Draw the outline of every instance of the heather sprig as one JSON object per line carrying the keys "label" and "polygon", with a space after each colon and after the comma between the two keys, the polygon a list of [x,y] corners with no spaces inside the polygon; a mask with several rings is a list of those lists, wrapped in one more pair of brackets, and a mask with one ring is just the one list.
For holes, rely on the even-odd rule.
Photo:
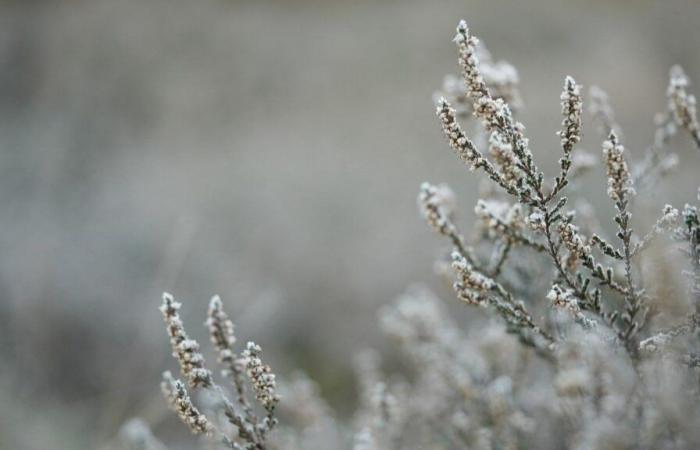
{"label": "heather sprig", "polygon": [[179,380],[175,380],[172,376],[170,372],[166,371],[163,375],[163,380],[161,385],[161,389],[170,407],[189,428],[195,434],[206,434],[210,433],[213,427],[205,415],[200,412],[194,405],[191,400],[183,383]]}
{"label": "heather sprig", "polygon": [[[638,357],[638,334],[646,325],[648,305],[652,299],[634,275],[638,270],[634,261],[655,238],[671,229],[679,213],[668,205],[649,233],[640,236],[634,233],[631,223],[631,201],[635,195],[634,184],[649,173],[667,171],[673,158],[662,153],[673,131],[669,125],[660,126],[645,158],[635,171],[631,170],[618,135],[620,131],[606,93],[599,88],[591,88],[592,113],[601,130],[608,134],[602,147],[608,185],[607,194],[613,201],[616,211],[614,219],[620,244],[616,245],[596,231],[587,238],[578,230],[575,211],[565,211],[570,179],[580,173],[575,167],[576,147],[582,140],[583,100],[580,87],[571,76],[566,76],[561,96],[562,126],[559,133],[562,156],[559,161],[559,172],[549,190],[544,185],[545,175],[537,166],[522,124],[515,120],[506,99],[493,96],[480,67],[478,41],[465,22],[460,21],[454,41],[458,49],[458,61],[464,84],[463,99],[472,103],[471,111],[489,137],[488,152],[482,152],[464,132],[452,107],[444,98],[438,101],[437,113],[450,146],[472,171],[481,170],[507,196],[515,199],[513,206],[497,198],[478,201],[475,211],[488,232],[485,236],[494,240],[490,259],[491,272],[475,265],[480,257],[472,251],[467,258],[461,248],[475,249],[475,243],[465,243],[461,237],[452,259],[456,277],[455,289],[460,299],[472,305],[485,305],[490,302],[515,333],[532,326],[526,321],[513,320],[510,301],[513,297],[506,285],[493,278],[501,276],[514,244],[549,255],[554,271],[554,286],[548,295],[555,305],[568,309],[576,320],[590,330],[598,319],[616,331],[617,339],[634,359]],[[679,68],[673,68],[668,89],[668,116],[696,140],[698,130],[694,95],[687,93],[688,79]],[[691,227],[677,232],[685,240],[692,241],[694,233]],[[697,267],[697,246],[690,245],[691,260]],[[591,167],[594,161],[585,154],[587,161],[584,166]],[[615,266],[621,266],[621,276],[616,275]],[[457,229],[454,220],[449,220],[450,228]],[[584,316],[584,312],[592,313],[597,319]],[[536,236],[524,233],[530,229]],[[522,310],[523,317],[532,317]]]}
{"label": "heather sprig", "polygon": [[276,392],[276,385],[275,376],[270,367],[264,364],[261,358],[262,348],[253,342],[248,342],[246,349],[243,353],[246,363],[246,372],[250,381],[258,401],[267,412],[267,416],[261,425],[260,429],[263,433],[274,427],[276,420],[274,416],[275,409],[279,401],[279,397]]}
{"label": "heather sprig", "polygon": [[561,139],[561,144],[563,152],[563,157],[559,160],[560,170],[560,174],[556,177],[554,186],[549,196],[553,197],[567,185],[567,178],[572,165],[572,156],[574,148],[582,139],[582,117],[583,101],[581,95],[581,88],[572,77],[568,76],[565,79],[564,88],[561,95],[562,115],[563,115],[562,128],[558,133]]}
{"label": "heather sprig", "polygon": [[212,385],[212,374],[205,366],[204,357],[199,350],[199,344],[194,340],[190,339],[185,331],[183,324],[178,312],[181,306],[169,293],[163,293],[163,301],[160,310],[163,315],[173,351],[173,355],[180,365],[182,374],[187,380],[191,388],[202,387],[208,387]]}
{"label": "heather sprig", "polygon": [[[205,368],[204,356],[199,352],[199,344],[188,337],[178,312],[181,306],[170,294],[164,293],[161,309],[171,341],[174,358],[179,362],[182,375],[187,378],[192,389],[203,388],[212,394],[227,421],[235,430],[234,435],[229,435],[222,424],[215,424],[215,415],[209,418],[194,405],[184,384],[166,371],[163,375],[162,392],[171,407],[195,434],[203,434],[213,437],[228,447],[237,450],[263,450],[268,449],[266,435],[277,423],[275,410],[279,397],[276,392],[275,376],[268,365],[263,364],[260,358],[261,348],[250,342],[240,357],[235,354],[234,347],[236,342],[233,323],[225,312],[220,298],[216,295],[211,299],[205,324],[209,330],[211,342],[218,353],[218,361],[223,367],[222,374],[230,380],[236,394],[234,402],[229,399],[225,389],[215,382],[211,371]],[[264,416],[258,417],[247,395],[243,373],[245,373],[257,400],[265,412]]]}

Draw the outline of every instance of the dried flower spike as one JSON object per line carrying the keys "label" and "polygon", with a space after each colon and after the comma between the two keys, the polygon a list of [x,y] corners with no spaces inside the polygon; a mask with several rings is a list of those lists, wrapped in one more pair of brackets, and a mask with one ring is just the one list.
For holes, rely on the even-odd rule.
{"label": "dried flower spike", "polygon": [[567,177],[572,165],[572,154],[574,147],[581,141],[582,135],[582,113],[583,103],[581,95],[581,88],[572,77],[568,76],[565,79],[564,88],[560,97],[561,101],[563,119],[562,124],[562,130],[557,133],[560,137],[564,156],[559,161],[560,169],[560,173],[555,180],[555,184],[549,197],[556,195],[567,183]]}
{"label": "dried flower spike", "polygon": [[583,103],[581,95],[581,88],[572,77],[568,76],[565,78],[564,89],[561,95],[562,113],[564,118],[562,122],[562,129],[558,134],[561,139],[561,144],[565,155],[569,155],[573,150],[575,145],[581,141],[582,133],[582,113]]}
{"label": "dried flower spike", "polygon": [[472,171],[488,163],[474,144],[464,133],[458,123],[455,111],[445,99],[439,99],[436,112],[441,122],[444,134],[447,138],[450,146],[455,152],[469,167]]}
{"label": "dried flower spike", "polygon": [[279,397],[276,393],[276,385],[275,376],[272,372],[269,366],[264,364],[260,357],[262,350],[258,345],[253,342],[248,342],[246,349],[242,354],[246,360],[246,371],[255,391],[256,397],[263,407],[271,414],[274,412],[276,406],[279,401]]}
{"label": "dried flower spike", "polygon": [[181,306],[169,293],[163,293],[163,302],[160,309],[164,319],[173,351],[173,355],[180,364],[181,371],[191,387],[206,387],[212,385],[212,374],[205,366],[204,357],[199,351],[199,344],[194,340],[190,339],[185,331],[181,320],[178,311]]}
{"label": "dried flower spike", "polygon": [[624,151],[624,147],[619,142],[616,134],[612,131],[608,138],[603,144],[603,153],[605,158],[608,181],[608,196],[616,202],[623,201],[635,193],[629,169],[623,155]]}
{"label": "dried flower spike", "polygon": [[188,394],[184,384],[179,380],[175,380],[169,371],[163,372],[163,380],[161,384],[161,389],[171,408],[177,413],[180,418],[190,429],[195,434],[206,434],[212,431],[212,426],[208,420],[193,404]]}

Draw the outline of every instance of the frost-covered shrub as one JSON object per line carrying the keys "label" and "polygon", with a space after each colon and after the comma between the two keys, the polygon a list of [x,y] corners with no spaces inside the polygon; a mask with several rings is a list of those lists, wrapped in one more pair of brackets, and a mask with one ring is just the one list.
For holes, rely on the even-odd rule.
{"label": "frost-covered shrub", "polygon": [[[678,129],[686,132],[700,149],[695,97],[686,91],[689,81],[679,66],[671,68],[666,110],[657,116],[654,140],[640,161],[629,161],[605,93],[599,88],[591,89],[591,112],[604,136],[600,155],[607,178],[607,193],[614,207],[615,236],[607,236],[600,225],[604,220],[582,205],[571,182],[595,166],[597,158],[577,148],[582,139],[583,101],[582,89],[571,76],[565,78],[561,99],[562,117],[559,172],[550,182],[538,167],[522,124],[515,117],[521,105],[516,89],[517,77],[508,63],[494,63],[464,22],[459,23],[456,36],[463,85],[458,85],[450,76],[436,100],[438,116],[449,145],[472,171],[485,174],[491,185],[474,208],[482,232],[470,243],[460,232],[454,218],[454,197],[447,186],[421,185],[418,204],[431,227],[452,243],[451,265],[456,296],[467,304],[492,310],[524,347],[532,347],[537,358],[528,358],[517,373],[494,371],[487,358],[485,381],[502,385],[508,420],[478,420],[493,409],[485,400],[475,402],[470,396],[454,401],[465,390],[452,386],[453,405],[441,402],[444,417],[465,417],[466,432],[455,423],[442,429],[461,438],[446,447],[524,448],[695,448],[700,444],[698,394],[698,326],[700,322],[700,249],[697,207],[687,204],[680,211],[670,205],[659,205],[660,217],[648,232],[639,232],[631,213],[638,189],[649,189],[678,162],[678,157],[667,148]],[[688,293],[682,314],[672,311],[655,286],[645,282],[642,269],[647,249],[658,239],[662,252],[674,252],[687,258]],[[476,137],[469,138],[458,121],[472,117],[477,121]],[[538,290],[536,279],[551,279],[549,291]],[[479,339],[467,339],[457,347],[462,350]],[[500,358],[517,358],[517,351],[499,354]],[[454,369],[448,370],[463,381],[469,378]],[[490,391],[490,384],[477,390],[481,396]],[[490,323],[479,335],[496,326]],[[524,269],[521,261],[534,262]],[[464,370],[468,363],[457,363]]]}
{"label": "frost-covered shrub", "polygon": [[[462,77],[447,76],[442,92],[436,96],[437,115],[450,146],[470,169],[488,181],[476,206],[477,230],[468,240],[456,222],[455,194],[447,185],[422,184],[418,199],[420,211],[434,231],[447,239],[451,247],[447,264],[438,265],[451,280],[458,300],[488,313],[490,318],[467,328],[458,325],[446,310],[446,305],[424,288],[415,287],[380,312],[380,327],[395,345],[409,370],[405,373],[383,375],[380,356],[370,351],[356,355],[360,407],[351,424],[338,423],[312,381],[300,374],[278,382],[260,358],[260,348],[251,342],[240,356],[235,353],[233,327],[217,296],[212,300],[207,325],[225,377],[230,381],[231,393],[216,383],[196,343],[187,336],[177,313],[179,305],[166,293],[162,308],[175,357],[189,388],[210,391],[209,401],[200,410],[190,399],[186,384],[165,373],[163,390],[172,408],[195,434],[207,435],[225,447],[236,449],[352,448],[357,449],[611,449],[700,448],[700,400],[698,330],[700,323],[700,223],[697,206],[658,205],[659,219],[646,230],[631,215],[640,192],[659,182],[679,160],[668,146],[678,131],[686,132],[700,149],[700,136],[695,97],[687,91],[689,81],[679,67],[671,68],[666,110],[657,116],[655,137],[642,158],[629,159],[606,94],[599,88],[590,89],[590,113],[602,136],[598,157],[580,149],[585,101],[581,86],[571,77],[565,78],[561,98],[560,157],[556,176],[550,181],[537,165],[523,125],[516,118],[523,105],[518,92],[518,72],[507,62],[495,62],[462,21],[455,37]],[[670,302],[642,269],[646,259],[671,254],[684,259],[687,297]],[[607,193],[615,210],[613,217],[599,217],[572,186],[591,188],[583,182],[573,183],[600,163],[607,178]],[[124,435],[162,448],[140,423],[136,430]],[[459,122],[473,119],[476,130],[470,139]],[[615,235],[607,236],[601,223],[614,223]]]}

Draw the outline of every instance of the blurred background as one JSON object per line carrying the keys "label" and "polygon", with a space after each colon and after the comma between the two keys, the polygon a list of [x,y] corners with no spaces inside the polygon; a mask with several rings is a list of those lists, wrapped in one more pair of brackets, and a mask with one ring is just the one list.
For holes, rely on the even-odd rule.
{"label": "blurred background", "polygon": [[[433,261],[442,251],[416,210],[415,199],[420,181],[449,182],[459,197],[465,229],[471,221],[477,183],[444,144],[430,98],[446,74],[457,72],[456,52],[451,41],[457,20],[466,18],[497,59],[507,59],[519,69],[525,108],[522,114],[536,155],[551,174],[558,156],[559,96],[564,75],[570,74],[587,87],[595,83],[608,90],[632,157],[639,156],[653,136],[652,115],[663,108],[669,66],[682,63],[691,79],[700,80],[700,4],[696,0],[482,1],[352,0],[121,0],[0,1],[0,424],[0,449],[92,449],[110,441],[126,418],[144,416],[168,443],[188,438],[161,400],[158,385],[162,369],[175,368],[157,307],[165,290],[184,303],[183,316],[191,336],[207,341],[203,323],[209,297],[219,293],[237,325],[239,341],[256,340],[265,350],[266,359],[282,376],[299,367],[319,381],[324,395],[343,417],[354,408],[353,354],[360,348],[387,348],[376,328],[376,311],[414,283],[427,283],[451,301],[449,291],[433,276]],[[665,201],[684,202],[694,198],[684,187],[697,180],[697,170],[684,164],[673,181],[646,195],[650,212],[640,214],[647,222]],[[603,177],[596,173],[590,186],[590,201],[604,200]],[[591,129],[581,146],[598,153],[600,139]],[[693,156],[691,145],[679,139],[681,163]]]}

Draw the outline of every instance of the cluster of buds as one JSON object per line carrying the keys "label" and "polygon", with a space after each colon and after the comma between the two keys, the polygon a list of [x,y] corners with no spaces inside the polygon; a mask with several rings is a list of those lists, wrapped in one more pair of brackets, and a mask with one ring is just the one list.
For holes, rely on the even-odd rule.
{"label": "cluster of buds", "polygon": [[161,383],[161,390],[171,409],[176,412],[178,416],[188,427],[194,434],[208,434],[213,428],[211,424],[205,416],[194,405],[191,400],[183,383],[179,380],[175,380],[169,371],[163,373],[163,379]]}
{"label": "cluster of buds", "polygon": [[504,98],[493,98],[481,69],[477,47],[479,40],[471,34],[466,23],[463,19],[458,25],[454,41],[457,45],[459,53],[459,62],[466,89],[466,93],[473,103],[474,115],[482,120],[488,131],[497,130],[503,133],[505,128],[515,136],[523,139],[526,147],[526,140],[522,135],[524,128],[520,123],[514,124],[511,109]]}
{"label": "cluster of buds", "polygon": [[472,141],[465,135],[457,121],[456,112],[444,98],[438,100],[436,112],[441,123],[444,134],[447,138],[450,146],[463,162],[467,164],[472,171],[486,164],[487,162],[482,153],[476,147]]}
{"label": "cluster of buds", "polygon": [[185,331],[178,312],[181,306],[169,293],[163,293],[163,302],[160,309],[165,321],[174,357],[179,363],[183,376],[187,378],[190,387],[207,387],[212,385],[212,373],[205,366],[204,358],[199,349],[199,344],[194,340],[190,339]]}
{"label": "cluster of buds", "polygon": [[452,252],[452,266],[456,273],[458,278],[453,287],[459,298],[469,304],[480,305],[485,305],[484,294],[496,287],[494,280],[486,276],[474,269],[472,265],[458,251]]}
{"label": "cluster of buds", "polygon": [[478,38],[470,34],[466,21],[463,20],[459,22],[454,40],[458,47],[459,51],[459,63],[466,86],[467,90],[467,94],[475,103],[484,98],[490,99],[491,97],[485,81],[479,69],[479,59],[477,53]]}
{"label": "cluster of buds", "polygon": [[510,187],[515,188],[524,175],[518,167],[518,162],[512,148],[511,144],[503,139],[502,135],[497,132],[491,132],[489,139],[489,153],[500,170],[504,182]]}
{"label": "cluster of buds", "polygon": [[552,306],[564,309],[570,313],[574,320],[585,328],[592,328],[598,325],[596,321],[586,316],[582,311],[579,304],[579,300],[571,289],[565,289],[557,284],[554,284],[547,295],[547,299],[551,301]]}
{"label": "cluster of buds", "polygon": [[219,352],[223,352],[232,348],[235,344],[236,340],[234,332],[234,324],[223,309],[223,305],[219,295],[212,297],[209,304],[208,317],[205,323],[209,330],[211,341],[214,346]]}
{"label": "cluster of buds", "polygon": [[552,198],[558,194],[567,184],[567,178],[572,165],[572,155],[575,145],[581,141],[582,135],[582,111],[583,103],[580,91],[581,88],[572,77],[566,76],[564,84],[564,88],[560,97],[561,101],[563,119],[562,124],[562,130],[556,133],[560,138],[563,151],[563,157],[559,159],[560,173],[556,178],[554,186],[548,198]]}
{"label": "cluster of buds", "polygon": [[561,145],[564,151],[565,157],[571,154],[575,145],[579,143],[582,135],[581,131],[582,127],[582,113],[583,103],[580,91],[581,87],[575,81],[572,77],[568,76],[565,79],[564,89],[561,96],[562,113],[564,117],[562,124],[562,129],[558,134],[561,139]]}
{"label": "cluster of buds", "polygon": [[234,325],[224,310],[222,302],[219,296],[214,296],[211,300],[209,306],[207,319],[205,323],[209,330],[210,339],[215,348],[218,352],[218,361],[223,367],[222,374],[227,377],[231,377],[240,396],[242,389],[242,383],[241,376],[244,370],[244,361],[234,353],[233,348],[236,342],[234,331]]}
{"label": "cluster of buds", "polygon": [[548,200],[553,198],[565,187],[568,182],[568,177],[572,164],[572,157],[574,146],[580,142],[582,137],[582,113],[583,103],[581,95],[581,88],[572,77],[568,76],[565,79],[563,91],[560,97],[563,117],[562,124],[562,128],[557,134],[560,138],[561,144],[563,151],[563,157],[559,159],[560,173],[555,179],[554,185],[547,197]]}
{"label": "cluster of buds", "polygon": [[587,260],[591,253],[591,248],[579,231],[577,226],[569,222],[565,222],[561,221],[558,226],[558,230],[563,244],[572,256],[580,260]]}
{"label": "cluster of buds", "polygon": [[[529,148],[529,143],[524,134],[525,128],[522,123],[515,121],[510,108],[503,98],[494,98],[489,89],[481,72],[477,52],[478,39],[471,34],[465,21],[460,21],[455,38],[459,53],[459,63],[466,87],[467,94],[473,103],[474,115],[481,120],[486,130],[490,132],[496,131],[501,135],[504,142],[509,142],[512,146],[512,150],[519,162],[528,175],[530,184],[539,184],[539,170],[534,166],[532,154]],[[507,184],[502,180],[503,176],[500,172],[497,176],[490,172],[489,175],[512,193],[517,190],[507,188]],[[521,191],[518,195],[527,196],[527,192]],[[483,162],[476,167],[484,166]]]}
{"label": "cluster of buds", "polygon": [[562,307],[569,309],[578,309],[578,301],[575,296],[572,290],[568,289],[563,289],[558,284],[554,284],[547,295],[547,299],[551,301],[553,306]]}
{"label": "cluster of buds", "polygon": [[248,342],[243,354],[246,361],[246,371],[248,376],[251,381],[256,397],[260,403],[270,415],[274,412],[276,406],[279,401],[279,397],[276,393],[276,386],[275,375],[272,373],[271,368],[263,363],[260,357],[262,351],[261,347],[252,342]]}
{"label": "cluster of buds", "polygon": [[616,134],[611,132],[608,139],[603,144],[603,152],[606,164],[606,168],[608,181],[608,188],[607,190],[608,196],[616,202],[624,202],[629,195],[634,195],[635,191],[632,185],[632,178],[627,164],[623,156],[624,148],[619,142]]}
{"label": "cluster of buds", "polygon": [[421,184],[418,199],[418,206],[421,213],[428,223],[436,233],[446,236],[451,236],[457,232],[453,219],[455,208],[455,197],[453,191],[445,184],[435,185],[425,182]]}
{"label": "cluster of buds", "polygon": [[[522,107],[522,100],[518,89],[519,77],[516,68],[511,64],[505,61],[495,62],[486,48],[480,43],[476,47],[476,54],[479,64],[481,75],[486,86],[495,98],[499,98],[506,102],[516,111]],[[435,100],[444,97],[455,107],[458,116],[465,117],[473,113],[473,106],[467,92],[467,88],[464,83],[459,77],[452,75],[447,75],[444,79],[441,90],[434,95]]]}

